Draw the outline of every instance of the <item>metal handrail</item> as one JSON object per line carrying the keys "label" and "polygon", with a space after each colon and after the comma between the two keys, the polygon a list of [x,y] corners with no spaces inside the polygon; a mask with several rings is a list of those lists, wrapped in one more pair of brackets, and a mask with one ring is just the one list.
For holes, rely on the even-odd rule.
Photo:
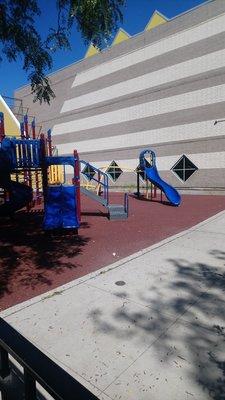
{"label": "metal handrail", "polygon": [[[107,174],[99,169],[95,167],[91,164],[83,160],[80,160],[80,163],[90,167],[92,169],[98,174],[98,179],[95,178],[90,176],[91,180],[95,181],[96,182],[103,187],[103,197],[106,201],[108,206],[109,200],[109,183],[108,179],[109,179]],[[101,180],[103,176],[103,183]],[[82,174],[82,171],[81,172]]]}
{"label": "metal handrail", "polygon": [[24,373],[23,377],[24,385],[24,400],[37,400],[36,385],[36,381],[56,400],[72,400],[76,399],[83,400],[97,400],[97,397],[95,396],[79,382],[48,357],[4,320],[0,317],[0,377],[3,379],[9,376],[11,372],[10,370],[9,353],[24,369]]}
{"label": "metal handrail", "polygon": [[[21,99],[8,96],[2,95],[4,96],[2,96],[5,101],[10,109],[11,109],[14,114],[22,117],[24,115],[28,113],[29,107],[24,107],[23,104],[23,100]],[[18,112],[15,110],[18,109]],[[18,104],[20,105],[17,105]]]}
{"label": "metal handrail", "polygon": [[150,155],[152,161],[151,162],[151,166],[154,167],[156,163],[156,156],[154,151],[149,149],[146,149],[141,152],[139,156],[140,167],[141,171],[142,169],[143,171],[146,166],[146,162],[145,155],[148,154]]}

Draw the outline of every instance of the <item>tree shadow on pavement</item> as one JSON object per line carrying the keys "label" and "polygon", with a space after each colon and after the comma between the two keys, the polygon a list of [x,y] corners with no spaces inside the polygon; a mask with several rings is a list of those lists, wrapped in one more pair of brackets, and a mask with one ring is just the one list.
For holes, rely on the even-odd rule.
{"label": "tree shadow on pavement", "polygon": [[[205,264],[201,262],[193,262],[183,259],[172,259],[168,260],[171,268],[164,274],[151,274],[150,270],[148,277],[139,275],[142,282],[141,287],[146,286],[141,292],[136,291],[134,301],[132,301],[134,293],[127,293],[123,286],[122,292],[113,293],[121,299],[124,299],[124,304],[118,308],[109,316],[100,309],[93,309],[90,314],[95,328],[103,333],[124,340],[125,343],[132,340],[134,344],[149,341],[150,345],[145,348],[151,351],[149,359],[154,358],[154,373],[164,379],[173,382],[174,376],[178,377],[175,384],[180,387],[182,379],[189,388],[185,395],[197,399],[200,392],[203,399],[225,400],[225,252],[215,249],[208,254],[212,262]],[[152,360],[150,364],[142,367],[152,371]],[[171,399],[169,391],[167,397]],[[141,305],[138,311],[136,306]],[[153,379],[150,374],[149,381]],[[201,252],[198,257],[201,259]],[[144,279],[147,283],[143,284]],[[137,281],[137,289],[139,285]]]}
{"label": "tree shadow on pavement", "polygon": [[[73,230],[64,230],[60,231],[44,232],[42,228],[43,215],[40,213],[29,213],[19,212],[13,221],[9,219],[1,219],[0,232],[0,298],[6,293],[10,293],[10,285],[15,285],[19,288],[33,288],[38,284],[52,285],[52,274],[59,274],[69,269],[77,268],[79,265],[75,258],[81,253],[83,248],[88,242],[90,238],[79,235]],[[88,224],[83,224],[81,228],[88,228]]]}

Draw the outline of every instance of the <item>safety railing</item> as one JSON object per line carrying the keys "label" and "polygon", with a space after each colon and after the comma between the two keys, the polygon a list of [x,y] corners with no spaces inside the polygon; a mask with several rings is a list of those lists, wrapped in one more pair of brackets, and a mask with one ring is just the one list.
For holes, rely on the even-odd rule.
{"label": "safety railing", "polygon": [[94,170],[97,175],[97,178],[96,178],[90,174],[86,173],[84,174],[81,169],[81,173],[89,177],[90,179],[91,180],[97,183],[102,188],[103,196],[107,203],[108,206],[109,202],[109,189],[108,176],[106,173],[95,167],[91,164],[83,160],[80,160],[80,164],[83,165],[88,168],[89,166],[90,170]]}
{"label": "safety railing", "polygon": [[8,106],[19,121],[22,119],[25,114],[28,114],[29,108],[23,106],[23,102],[22,99],[5,96],[3,95],[2,97],[7,104]]}
{"label": "safety railing", "polygon": [[39,140],[25,139],[12,139],[13,149],[13,165],[17,168],[36,168],[40,167],[41,163],[41,158],[40,160],[41,152],[41,141]]}
{"label": "safety railing", "polygon": [[[53,399],[60,400],[72,400],[76,399],[83,400],[97,400],[97,398],[80,383],[54,362],[43,353],[23,336],[4,320],[0,317],[0,377],[2,381],[11,374],[11,365],[9,361],[9,354],[22,366],[24,371],[23,375],[24,389],[24,400],[37,400],[37,396],[36,381],[40,384]],[[7,399],[7,392],[4,391],[4,385],[0,384],[3,388],[2,393],[2,398]]]}
{"label": "safety railing", "polygon": [[[146,149],[141,152],[139,156],[140,168],[142,170],[144,170],[146,166],[152,167],[150,166],[154,167],[156,163],[156,157],[155,152],[149,149]],[[149,155],[150,159],[150,163],[147,161],[146,156]]]}

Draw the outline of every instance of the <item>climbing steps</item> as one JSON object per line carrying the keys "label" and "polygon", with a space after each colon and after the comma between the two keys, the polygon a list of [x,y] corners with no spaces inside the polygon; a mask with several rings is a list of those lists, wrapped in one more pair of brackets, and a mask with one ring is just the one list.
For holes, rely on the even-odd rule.
{"label": "climbing steps", "polygon": [[90,191],[83,187],[80,188],[81,192],[82,193],[91,199],[106,207],[108,210],[108,216],[110,220],[122,220],[127,219],[128,215],[128,210],[127,210],[125,205],[117,204],[107,204],[107,201],[103,198]]}
{"label": "climbing steps", "polygon": [[125,209],[124,205],[111,204],[113,205],[108,205],[109,217],[110,220],[122,220],[127,219],[128,215],[128,211]]}
{"label": "climbing steps", "polygon": [[108,191],[109,189],[108,178],[107,174],[82,160],[79,162],[87,167],[92,169],[98,177],[97,179],[93,176],[88,178],[94,181],[101,186],[103,192],[103,196],[100,196],[94,193],[94,192],[83,187],[80,188],[81,192],[82,193],[91,199],[102,205],[107,208],[108,212],[108,218],[111,220],[122,220],[127,219],[128,215],[128,196],[126,193],[124,196],[124,205],[118,204],[109,204],[109,196]]}

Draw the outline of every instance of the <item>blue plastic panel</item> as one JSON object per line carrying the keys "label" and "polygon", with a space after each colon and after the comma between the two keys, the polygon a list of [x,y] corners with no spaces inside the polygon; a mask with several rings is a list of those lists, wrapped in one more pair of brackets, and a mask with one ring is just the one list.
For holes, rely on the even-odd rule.
{"label": "blue plastic panel", "polygon": [[45,204],[44,229],[73,228],[78,228],[79,224],[77,216],[76,197],[76,190],[75,186],[68,186],[59,185],[55,186],[49,186],[47,190],[47,196]]}
{"label": "blue plastic panel", "polygon": [[76,188],[73,186],[62,186],[62,196],[63,208],[62,210],[63,228],[75,228],[79,226],[77,218],[76,197]]}
{"label": "blue plastic panel", "polygon": [[45,204],[45,210],[44,219],[43,223],[44,229],[53,229],[62,227],[62,215],[60,209],[61,211],[61,186],[49,186],[47,190],[47,194]]}
{"label": "blue plastic panel", "polygon": [[0,145],[0,149],[6,153],[9,161],[11,169],[20,168],[30,168],[34,167],[36,168],[40,167],[41,163],[41,144],[40,140],[24,139],[18,139],[5,137]]}

